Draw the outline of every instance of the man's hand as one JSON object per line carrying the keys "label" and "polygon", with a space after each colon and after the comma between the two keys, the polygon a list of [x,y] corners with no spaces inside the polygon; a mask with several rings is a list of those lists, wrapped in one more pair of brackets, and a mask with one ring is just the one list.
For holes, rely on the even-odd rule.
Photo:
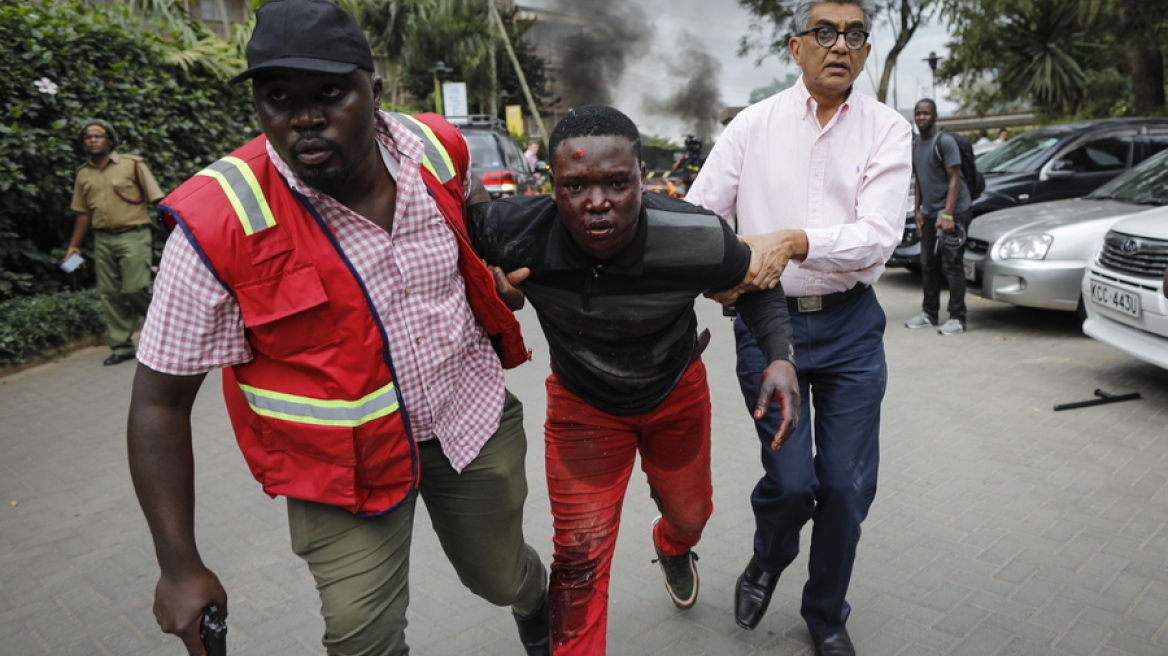
{"label": "man's hand", "polygon": [[922,237],[922,232],[924,220],[924,216],[919,209],[914,211],[914,221],[916,228],[916,235],[918,238]]}
{"label": "man's hand", "polygon": [[955,221],[952,219],[939,218],[937,224],[938,228],[944,233],[949,234],[955,231]]}
{"label": "man's hand", "polygon": [[180,638],[190,656],[206,656],[199,634],[203,610],[209,603],[217,603],[223,616],[227,617],[227,594],[214,573],[204,566],[185,575],[173,577],[165,574],[160,578],[155,591],[154,614],[163,632],[173,634]]}
{"label": "man's hand", "polygon": [[748,270],[741,283],[733,288],[715,293],[706,293],[705,296],[723,305],[729,305],[735,302],[742,294],[774,288],[778,284],[781,274],[792,257],[806,256],[807,246],[806,234],[801,230],[783,230],[773,233],[737,237],[751,249],[751,257]]}
{"label": "man's hand", "polygon": [[771,446],[772,450],[778,450],[794,431],[798,424],[801,404],[799,386],[795,367],[790,361],[777,360],[770,363],[760,377],[759,394],[753,414],[754,419],[761,419],[766,415],[771,402],[777,398],[780,403],[782,414],[782,420]]}
{"label": "man's hand", "polygon": [[790,259],[803,257],[807,254],[808,244],[806,234],[803,230],[782,230],[771,233],[739,237],[751,248],[752,254],[751,271],[744,280],[746,287],[745,291],[755,291],[772,288],[776,286],[782,273]]}
{"label": "man's hand", "polygon": [[494,277],[498,296],[514,311],[522,309],[525,303],[525,297],[520,285],[530,276],[530,268],[524,267],[505,274],[500,267],[487,264],[488,268]]}
{"label": "man's hand", "polygon": [[76,254],[80,254],[80,248],[73,246],[69,246],[66,251],[63,257],[62,256],[62,261],[68,260],[72,255]]}

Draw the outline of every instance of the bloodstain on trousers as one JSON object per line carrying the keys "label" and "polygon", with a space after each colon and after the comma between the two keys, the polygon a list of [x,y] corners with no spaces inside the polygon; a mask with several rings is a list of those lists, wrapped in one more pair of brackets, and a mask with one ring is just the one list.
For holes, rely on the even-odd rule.
{"label": "bloodstain on trousers", "polygon": [[554,526],[554,551],[549,590],[552,652],[559,656],[596,656],[605,654],[610,571],[624,497],[637,454],[661,516],[652,537],[656,546],[665,556],[685,554],[697,543],[713,509],[710,464],[711,409],[705,367],[699,359],[690,365],[672,392],[655,409],[639,415],[618,416],[599,410],[562,386],[554,373],[546,380],[548,407],[545,429],[547,481]]}

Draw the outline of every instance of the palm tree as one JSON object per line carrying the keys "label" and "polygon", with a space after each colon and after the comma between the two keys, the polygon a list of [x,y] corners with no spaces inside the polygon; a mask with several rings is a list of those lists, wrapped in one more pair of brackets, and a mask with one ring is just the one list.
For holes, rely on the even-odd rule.
{"label": "palm tree", "polygon": [[[164,53],[168,60],[186,68],[200,67],[210,71],[222,78],[227,78],[239,72],[243,68],[245,44],[254,20],[254,14],[245,24],[230,27],[226,20],[222,21],[224,35],[216,34],[206,27],[189,9],[189,0],[129,0],[128,4],[131,14],[140,16],[166,36],[165,42],[170,48]],[[217,0],[219,16],[226,17],[226,6],[224,0]]]}
{"label": "palm tree", "polygon": [[[487,0],[333,0],[355,16],[366,32],[375,55],[389,66],[390,100],[397,105],[397,87],[402,87],[418,98],[428,98],[433,94],[432,73],[435,63],[441,61],[454,68],[459,79],[466,81],[472,105],[488,107],[497,95],[501,42],[488,19]],[[246,45],[254,26],[255,10],[270,0],[251,0],[252,13],[244,23],[234,25],[229,35],[214,34],[189,11],[190,0],[127,0],[132,13],[145,17],[167,36],[172,48],[166,56],[185,67],[200,66],[214,71],[224,79],[235,74],[244,68]],[[532,65],[541,69],[542,62],[533,61]],[[219,15],[226,15],[221,5]]]}
{"label": "palm tree", "polygon": [[999,40],[999,83],[1006,93],[1030,99],[1040,108],[1052,113],[1071,115],[1083,105],[1086,76],[1083,65],[1092,55],[1095,47],[1088,39],[1087,28],[1079,21],[1079,0],[1035,0],[1030,3],[1019,3],[1003,16]]}

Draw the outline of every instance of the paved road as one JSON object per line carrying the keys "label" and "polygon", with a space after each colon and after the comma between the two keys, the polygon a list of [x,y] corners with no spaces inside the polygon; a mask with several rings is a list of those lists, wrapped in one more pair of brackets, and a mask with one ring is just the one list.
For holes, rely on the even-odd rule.
{"label": "paved road", "polygon": [[[890,382],[885,408],[881,488],[866,527],[852,587],[851,633],[865,656],[951,655],[1162,655],[1168,654],[1168,434],[1168,377],[1161,371],[1081,336],[1069,316],[971,300],[970,332],[954,338],[901,327],[919,304],[918,280],[902,270],[890,270],[877,288],[891,320],[887,335]],[[104,349],[92,348],[0,381],[0,655],[179,655],[180,643],[158,633],[149,607],[157,570],[144,521],[133,497],[124,456],[124,425],[133,365],[103,368]],[[759,471],[755,441],[733,379],[733,350],[728,325],[706,301],[701,318],[716,334],[707,356],[715,410],[715,514],[699,547],[702,592],[696,608],[678,613],[665,597],[648,535],[654,509],[639,471],[630,486],[616,558],[611,603],[610,654],[810,655],[797,604],[807,562],[802,556],[780,582],[771,610],[754,632],[737,629],[730,612],[733,582],[747,561],[752,526],[747,497]],[[316,596],[307,571],[289,550],[282,502],[269,500],[251,479],[231,438],[215,380],[209,379],[197,408],[199,538],[204,558],[221,576],[231,593],[230,648],[233,654],[284,656],[322,654]],[[466,594],[441,556],[424,513],[419,513],[414,548],[409,637],[416,653],[433,656],[521,654],[509,613]],[[550,558],[550,519],[542,470],[541,426],[546,355],[533,315],[523,317],[538,360],[509,374],[510,386],[527,404],[531,490],[526,524],[530,541]],[[1053,404],[1091,398],[1094,389],[1143,393],[1143,400],[1055,413]]]}

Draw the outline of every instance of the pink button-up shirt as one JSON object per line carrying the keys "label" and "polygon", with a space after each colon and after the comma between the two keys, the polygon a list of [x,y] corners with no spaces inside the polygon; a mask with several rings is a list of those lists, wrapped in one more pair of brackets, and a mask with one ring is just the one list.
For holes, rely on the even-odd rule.
{"label": "pink button-up shirt", "polygon": [[808,255],[801,261],[792,260],[780,278],[787,297],[820,295],[847,290],[858,283],[874,284],[902,236],[905,223],[905,206],[911,178],[911,125],[901,114],[855,89],[826,126],[821,126],[816,115],[817,105],[800,78],[795,86],[743,110],[729,125],[715,145],[686,198],[725,217],[736,216],[739,235],[761,234],[783,229],[804,229],[808,238]]}
{"label": "pink button-up shirt", "polygon": [[[467,303],[465,286],[457,267],[458,251],[456,240],[419,174],[423,148],[420,138],[383,112],[378,118],[378,138],[384,162],[397,182],[397,201],[391,234],[328,196],[304,184],[268,144],[268,155],[293,189],[305,195],[331,229],[365,285],[388,332],[390,352],[415,440],[438,439],[455,469],[460,471],[472,461],[498,426],[505,394],[503,369],[483,328],[477,323]],[[180,229],[169,237],[136,357],[148,368],[174,375],[195,375],[216,368],[249,362],[252,358],[238,303],[206,267]]]}

